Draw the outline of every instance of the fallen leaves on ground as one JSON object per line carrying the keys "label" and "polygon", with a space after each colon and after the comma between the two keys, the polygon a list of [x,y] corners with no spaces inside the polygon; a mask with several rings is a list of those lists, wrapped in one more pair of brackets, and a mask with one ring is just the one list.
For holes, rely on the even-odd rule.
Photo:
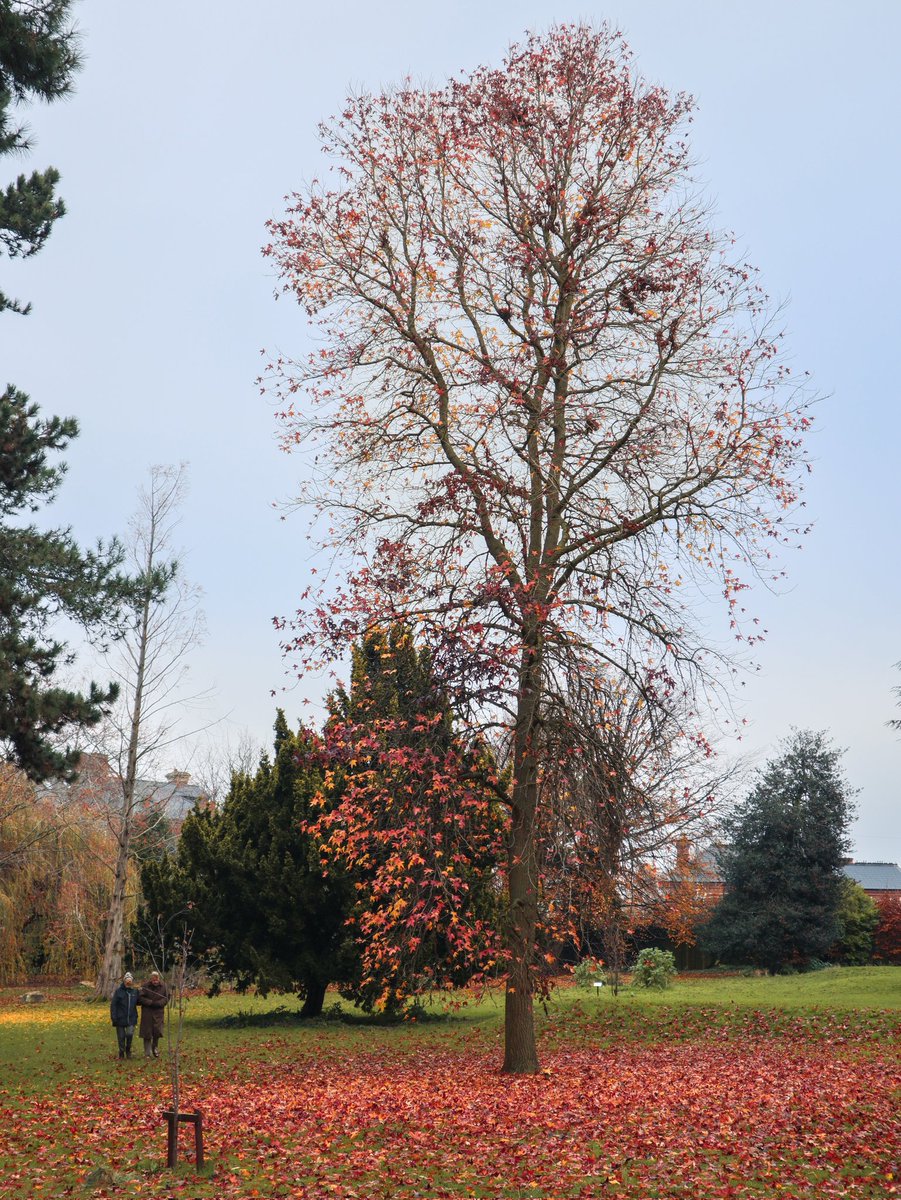
{"label": "fallen leaves on ground", "polygon": [[535,1197],[713,1198],[848,1197],[881,1200],[897,1194],[900,1133],[897,1047],[880,1030],[847,1018],[773,1019],[765,1014],[745,1014],[732,1025],[642,1045],[632,1039],[590,1046],[591,1020],[587,1017],[574,1044],[548,1035],[539,1076],[510,1077],[498,1073],[496,1050],[477,1038],[394,1043],[358,1052],[330,1045],[327,1030],[318,1045],[256,1044],[251,1059],[207,1064],[204,1086],[186,1101],[202,1109],[212,1175],[198,1178],[188,1167],[175,1174],[158,1170],[164,1147],[162,1072],[133,1062],[112,1065],[113,1081],[73,1079],[20,1107],[15,1094],[0,1090],[0,1159],[6,1162],[0,1197],[78,1196],[211,1197],[246,1200],[252,1197],[343,1198]]}

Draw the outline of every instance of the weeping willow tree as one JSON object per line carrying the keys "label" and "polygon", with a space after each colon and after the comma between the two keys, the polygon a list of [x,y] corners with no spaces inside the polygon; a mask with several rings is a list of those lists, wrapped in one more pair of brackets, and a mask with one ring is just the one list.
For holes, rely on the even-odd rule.
{"label": "weeping willow tree", "polygon": [[110,834],[98,811],[83,799],[48,791],[35,793],[33,785],[19,772],[4,763],[0,768],[0,983],[8,984],[27,976],[74,978],[94,973],[99,959],[104,915],[110,901],[111,877],[107,864],[110,853]]}

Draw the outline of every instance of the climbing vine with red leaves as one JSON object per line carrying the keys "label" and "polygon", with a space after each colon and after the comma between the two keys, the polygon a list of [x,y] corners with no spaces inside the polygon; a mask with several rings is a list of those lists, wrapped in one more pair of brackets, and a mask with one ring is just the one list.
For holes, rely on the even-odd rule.
{"label": "climbing vine with red leaves", "polygon": [[502,952],[500,939],[503,845],[506,815],[498,799],[504,789],[490,752],[469,747],[455,731],[453,717],[425,652],[417,651],[407,630],[396,626],[388,632],[373,630],[355,647],[350,688],[332,696],[332,714],[324,729],[324,753],[327,766],[319,819],[312,829],[321,846],[324,870],[337,866],[353,877],[357,898],[348,925],[360,948],[361,974],[344,990],[367,1009],[398,1010],[408,998],[424,992],[486,982],[495,975]]}

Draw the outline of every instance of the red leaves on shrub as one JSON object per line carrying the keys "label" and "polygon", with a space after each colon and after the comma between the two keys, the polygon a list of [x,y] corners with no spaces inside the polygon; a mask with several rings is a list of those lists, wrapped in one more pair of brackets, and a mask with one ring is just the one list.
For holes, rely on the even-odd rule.
{"label": "red leaves on shrub", "polygon": [[878,898],[876,902],[879,918],[879,923],[874,933],[874,957],[877,961],[892,964],[901,964],[901,896],[888,894]]}

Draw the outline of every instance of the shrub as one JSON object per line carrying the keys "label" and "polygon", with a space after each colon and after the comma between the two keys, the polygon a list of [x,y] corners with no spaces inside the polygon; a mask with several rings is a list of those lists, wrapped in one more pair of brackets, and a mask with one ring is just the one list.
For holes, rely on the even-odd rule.
{"label": "shrub", "polygon": [[672,952],[656,948],[648,948],[640,951],[633,970],[633,985],[649,988],[665,989],[670,986],[671,979],[676,975],[675,957]]}
{"label": "shrub", "polygon": [[874,932],[880,921],[877,906],[856,881],[846,877],[843,882],[837,916],[841,933],[836,945],[830,950],[830,957],[847,965],[864,965],[871,961],[874,947]]}
{"label": "shrub", "polygon": [[605,982],[602,960],[586,957],[579,962],[574,969],[574,978],[579,987],[589,989],[593,987],[595,981]]}
{"label": "shrub", "polygon": [[901,965],[901,897],[894,895],[885,895],[876,900],[879,922],[874,934],[875,958],[877,962]]}

